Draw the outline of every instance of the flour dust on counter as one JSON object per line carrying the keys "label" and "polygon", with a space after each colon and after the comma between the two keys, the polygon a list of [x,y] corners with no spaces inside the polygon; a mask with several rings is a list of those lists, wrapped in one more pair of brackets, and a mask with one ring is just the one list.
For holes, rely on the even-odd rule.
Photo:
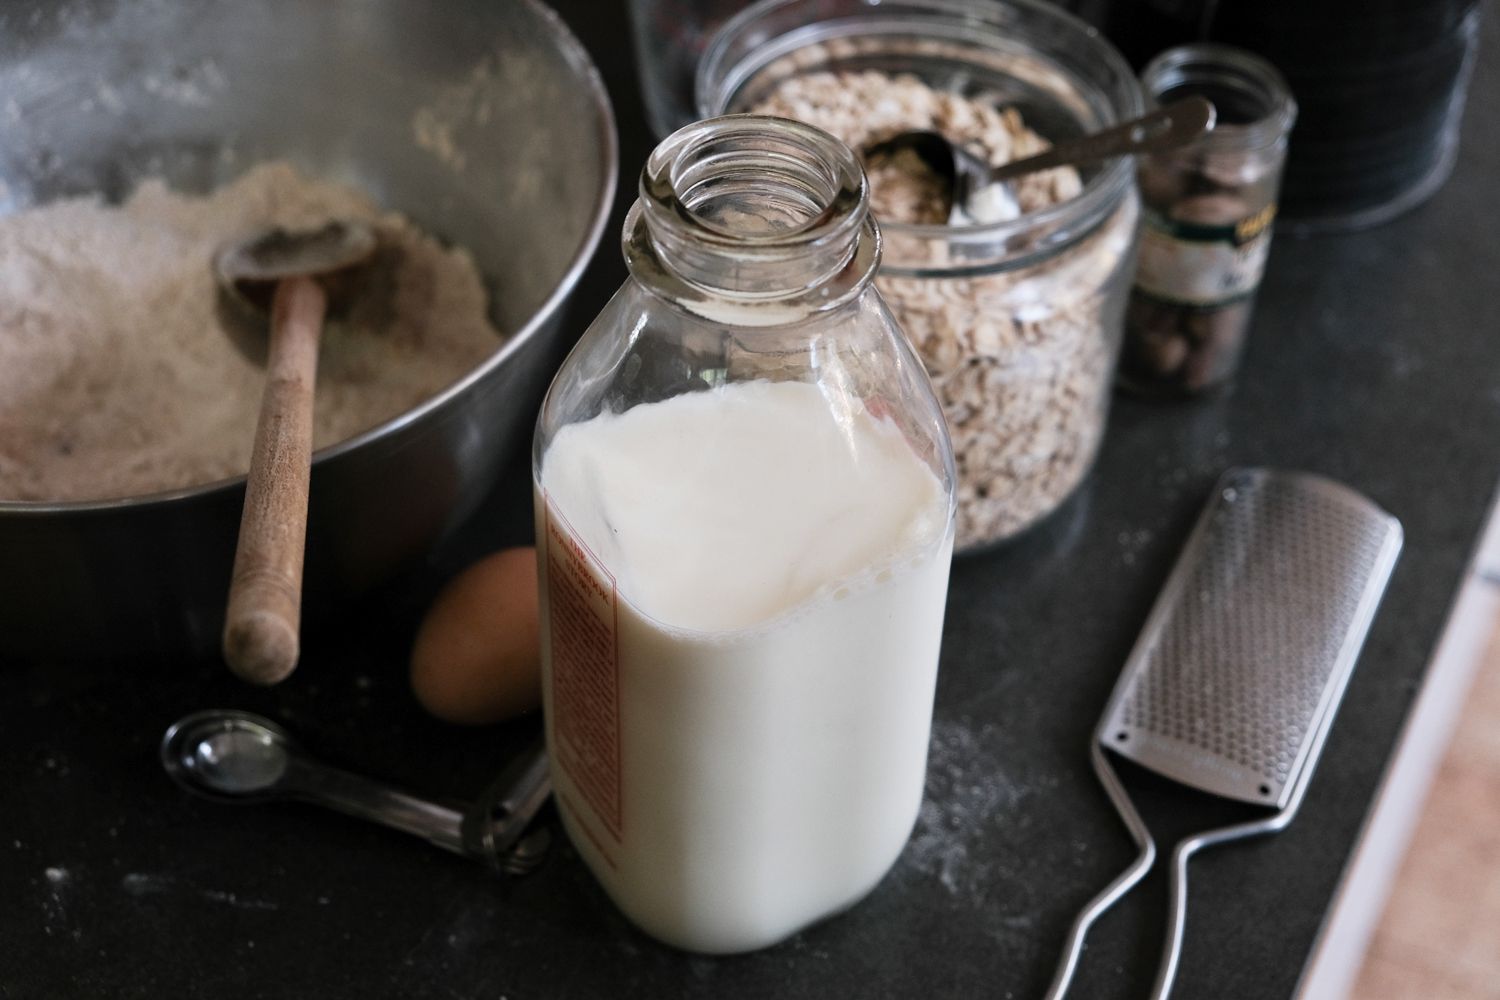
{"label": "flour dust on counter", "polygon": [[935,720],[931,739],[925,795],[905,862],[940,884],[951,895],[978,909],[990,895],[1005,892],[1005,882],[1014,875],[1003,860],[984,849],[990,825],[1007,823],[1033,789],[1009,775],[1000,757],[986,748],[995,730],[994,724],[977,724],[964,720]]}

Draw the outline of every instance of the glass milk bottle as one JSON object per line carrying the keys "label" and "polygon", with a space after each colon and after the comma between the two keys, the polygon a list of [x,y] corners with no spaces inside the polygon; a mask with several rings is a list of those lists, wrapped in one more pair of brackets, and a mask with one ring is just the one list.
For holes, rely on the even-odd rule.
{"label": "glass milk bottle", "polygon": [[744,115],[693,123],[663,141],[646,163],[622,239],[630,276],[561,367],[541,409],[533,457],[541,593],[544,709],[556,802],[575,847],[620,909],[645,931],[675,946],[709,954],[764,947],[861,899],[892,866],[912,830],[921,799],[953,533],[953,461],[943,419],[924,370],[871,283],[881,251],[861,169],[851,151],[823,131],[786,120]]}

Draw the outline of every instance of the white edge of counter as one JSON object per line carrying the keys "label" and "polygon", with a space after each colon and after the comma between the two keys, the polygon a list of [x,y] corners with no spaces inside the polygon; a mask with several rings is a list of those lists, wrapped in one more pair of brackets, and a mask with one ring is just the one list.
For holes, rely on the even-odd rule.
{"label": "white edge of counter", "polygon": [[1414,704],[1407,717],[1350,860],[1346,866],[1294,995],[1300,1000],[1344,1000],[1349,997],[1422,812],[1422,806],[1449,745],[1468,694],[1500,617],[1500,502],[1491,505],[1487,523],[1459,590]]}

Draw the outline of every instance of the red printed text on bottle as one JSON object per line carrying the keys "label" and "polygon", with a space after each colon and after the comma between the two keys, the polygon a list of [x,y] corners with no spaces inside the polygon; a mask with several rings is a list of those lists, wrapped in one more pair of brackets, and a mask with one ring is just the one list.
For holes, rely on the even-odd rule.
{"label": "red printed text on bottle", "polygon": [[553,752],[557,762],[616,840],[621,836],[623,816],[620,789],[620,712],[617,646],[617,594],[614,580],[573,534],[564,520],[548,501],[545,522],[553,723]]}

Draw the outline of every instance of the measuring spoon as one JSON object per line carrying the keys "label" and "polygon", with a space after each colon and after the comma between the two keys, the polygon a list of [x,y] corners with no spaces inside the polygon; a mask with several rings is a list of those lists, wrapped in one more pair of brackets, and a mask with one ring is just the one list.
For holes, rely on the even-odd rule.
{"label": "measuring spoon", "polygon": [[550,794],[547,760],[540,740],[509,765],[473,806],[450,805],[420,798],[313,759],[282,727],[263,717],[236,710],[209,710],[188,715],[167,729],[159,750],[166,773],[183,789],[218,802],[254,803],[285,799],[309,802],[420,837],[445,850],[472,858],[509,874],[526,874],[542,862],[551,840],[546,827],[522,835]]}

